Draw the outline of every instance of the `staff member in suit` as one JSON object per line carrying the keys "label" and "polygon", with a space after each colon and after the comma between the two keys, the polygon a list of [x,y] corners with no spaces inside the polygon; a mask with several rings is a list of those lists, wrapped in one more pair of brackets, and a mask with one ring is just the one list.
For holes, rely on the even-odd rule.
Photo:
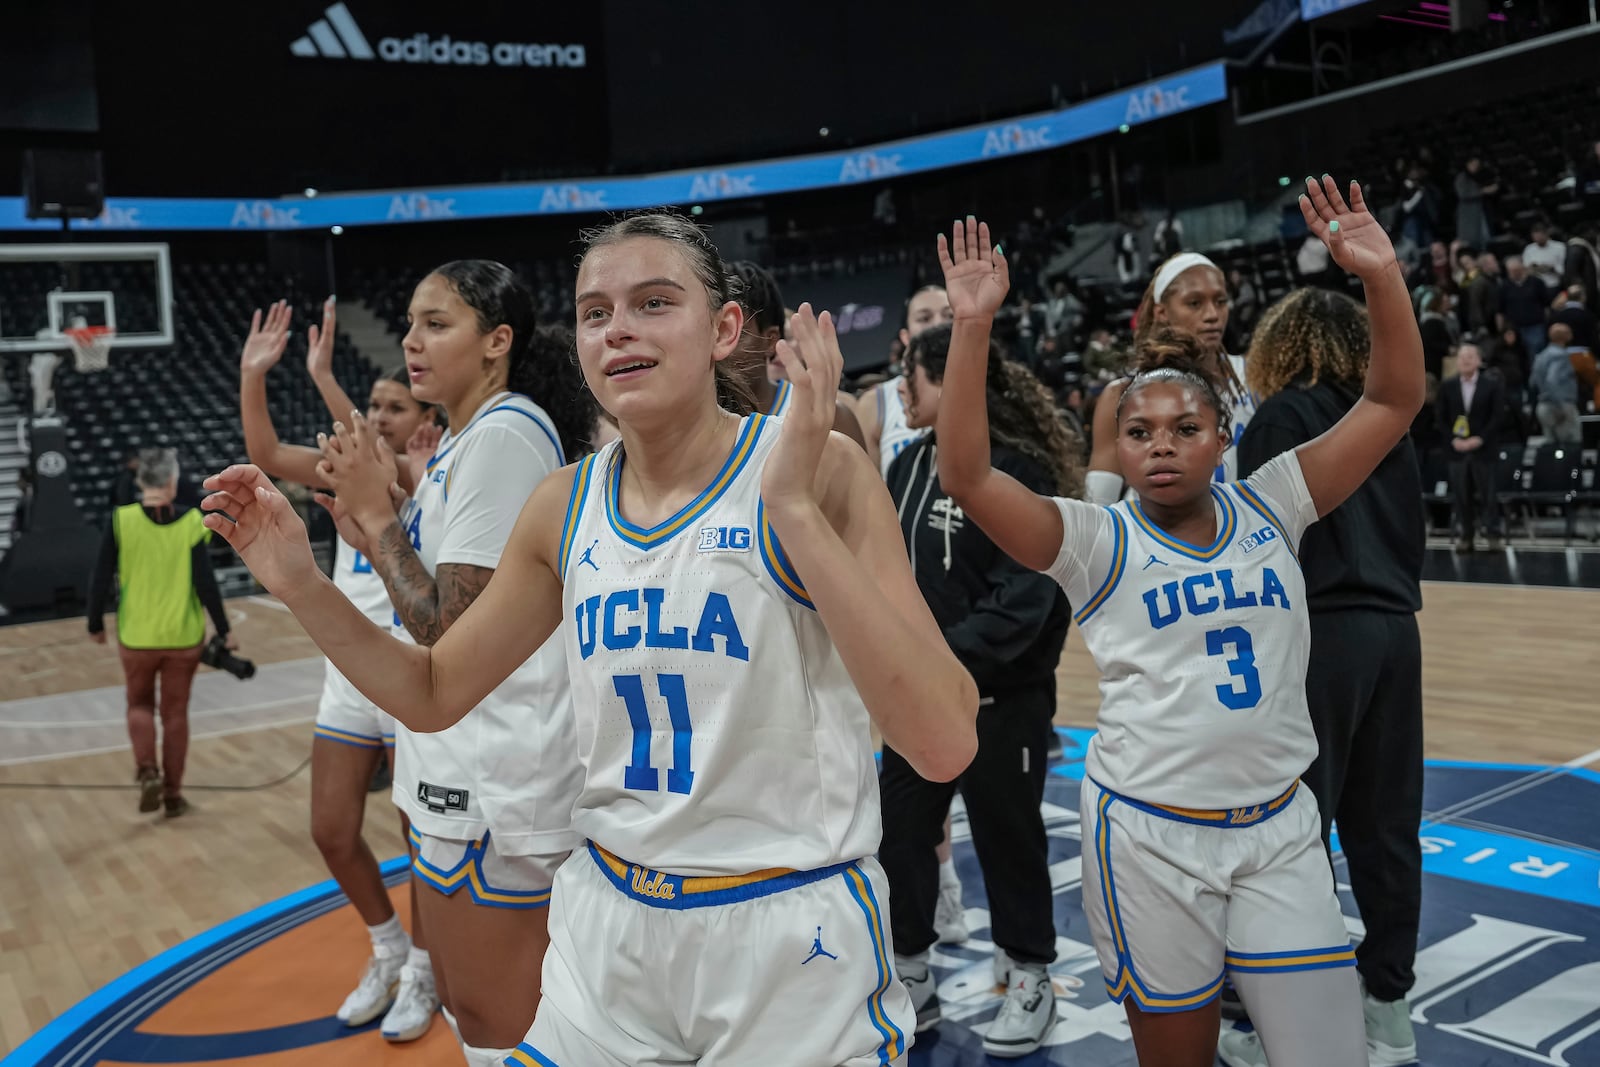
{"label": "staff member in suit", "polygon": [[1440,430],[1450,443],[1454,522],[1457,533],[1456,552],[1472,552],[1479,522],[1485,527],[1490,552],[1501,549],[1502,521],[1496,498],[1495,482],[1499,434],[1505,411],[1504,387],[1498,378],[1481,373],[1481,353],[1475,343],[1463,342],[1457,350],[1457,376],[1441,383],[1436,402]]}

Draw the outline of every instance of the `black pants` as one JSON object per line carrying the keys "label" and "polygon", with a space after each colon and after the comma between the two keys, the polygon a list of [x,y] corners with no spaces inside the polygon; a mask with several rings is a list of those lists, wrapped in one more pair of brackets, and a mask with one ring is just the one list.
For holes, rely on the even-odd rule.
{"label": "black pants", "polygon": [[1470,540],[1475,536],[1480,525],[1493,537],[1502,537],[1501,515],[1497,500],[1495,480],[1498,456],[1486,446],[1471,453],[1451,455],[1450,466],[1453,497],[1453,523],[1460,538]]}
{"label": "black pants", "polygon": [[1049,740],[1055,704],[1054,679],[1044,686],[1005,693],[979,708],[977,722],[978,751],[972,763],[956,782],[938,783],[924,779],[897,753],[885,745],[880,783],[883,818],[883,841],[879,858],[889,880],[893,940],[897,954],[915,955],[936,942],[934,922],[938,891],[938,862],[935,851],[943,836],[943,824],[958,784],[961,790],[988,898],[994,943],[1018,962],[1047,963],[1055,961],[1055,932],[1046,835],[1041,812]]}
{"label": "black pants", "polygon": [[1358,969],[1371,995],[1386,1002],[1404,997],[1413,985],[1420,908],[1422,863],[1419,839],[1423,783],[1423,736],[1420,638],[1415,615],[1354,609],[1311,613],[1311,651],[1305,687],[1320,752],[1303,779],[1319,801],[1325,846],[1335,817],[1354,895],[1367,932],[1357,951]]}

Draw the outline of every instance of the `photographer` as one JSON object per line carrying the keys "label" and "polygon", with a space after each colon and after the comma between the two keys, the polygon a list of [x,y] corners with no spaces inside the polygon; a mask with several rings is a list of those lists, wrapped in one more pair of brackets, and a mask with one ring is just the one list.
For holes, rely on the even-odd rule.
{"label": "photographer", "polygon": [[[180,791],[189,738],[188,707],[191,683],[202,656],[205,627],[202,605],[226,648],[236,648],[206,551],[210,537],[199,510],[176,505],[179,465],[172,449],[147,449],[140,453],[136,475],[141,501],[116,508],[109,518],[88,592],[88,629],[91,641],[106,643],[103,618],[114,574],[118,579],[117,636],[126,683],[128,729],[136,761],[141,813],[163,808],[167,818],[183,815],[190,807]],[[161,762],[157,764],[155,710],[160,676]]]}

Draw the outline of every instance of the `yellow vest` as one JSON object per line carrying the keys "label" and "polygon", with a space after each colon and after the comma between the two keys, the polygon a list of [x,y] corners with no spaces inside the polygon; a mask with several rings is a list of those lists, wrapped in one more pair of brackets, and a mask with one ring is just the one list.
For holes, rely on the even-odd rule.
{"label": "yellow vest", "polygon": [[205,629],[204,612],[194,586],[191,563],[193,546],[210,539],[200,509],[192,509],[165,526],[152,521],[137,502],[116,509],[112,518],[118,547],[119,601],[117,614],[119,643],[131,649],[170,649],[194,647],[204,639]]}

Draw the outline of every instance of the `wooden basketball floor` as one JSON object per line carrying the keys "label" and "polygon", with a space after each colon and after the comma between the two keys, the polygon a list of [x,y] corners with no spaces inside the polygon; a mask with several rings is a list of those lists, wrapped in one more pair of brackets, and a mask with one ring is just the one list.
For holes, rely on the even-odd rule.
{"label": "wooden basketball floor", "polygon": [[[193,740],[187,777],[194,813],[172,823],[138,814],[121,715],[121,672],[113,649],[87,643],[80,619],[0,628],[0,998],[0,1056],[76,1003],[151,957],[243,913],[327,879],[308,832],[310,726],[322,677],[314,648],[288,613],[270,598],[230,600],[242,651],[262,667],[248,683],[202,669],[192,707]],[[1600,591],[1428,582],[1422,619],[1427,756],[1436,759],[1543,765],[1600,766],[1595,696]],[[1091,726],[1097,701],[1092,667],[1075,630],[1058,671],[1062,725]],[[379,857],[398,856],[403,849],[387,794],[369,796],[367,832]]]}

